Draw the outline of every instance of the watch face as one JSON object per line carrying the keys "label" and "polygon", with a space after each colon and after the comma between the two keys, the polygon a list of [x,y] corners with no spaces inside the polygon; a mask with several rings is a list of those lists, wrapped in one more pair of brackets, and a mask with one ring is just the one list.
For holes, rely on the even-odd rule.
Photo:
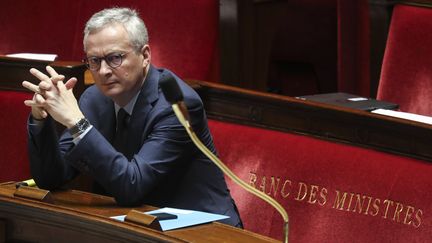
{"label": "watch face", "polygon": [[70,134],[82,133],[88,128],[90,124],[89,122],[86,118],[82,118],[84,119],[79,120],[75,126],[71,128],[70,132],[72,133]]}
{"label": "watch face", "polygon": [[81,124],[80,130],[82,131],[86,130],[89,125],[89,124],[88,120],[84,118],[85,119],[81,119],[80,126]]}
{"label": "watch face", "polygon": [[81,131],[85,128],[86,122],[86,120],[82,119],[78,122],[78,124],[77,125],[79,130],[81,130]]}

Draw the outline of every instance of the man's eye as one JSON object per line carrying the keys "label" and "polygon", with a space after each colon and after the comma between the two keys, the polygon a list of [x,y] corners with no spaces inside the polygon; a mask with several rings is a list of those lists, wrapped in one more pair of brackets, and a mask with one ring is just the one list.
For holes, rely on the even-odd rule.
{"label": "man's eye", "polygon": [[99,58],[95,57],[92,57],[87,59],[89,63],[95,64],[99,63]]}
{"label": "man's eye", "polygon": [[112,54],[114,55],[109,55],[107,58],[108,61],[111,62],[119,62],[117,61],[121,60],[121,54]]}

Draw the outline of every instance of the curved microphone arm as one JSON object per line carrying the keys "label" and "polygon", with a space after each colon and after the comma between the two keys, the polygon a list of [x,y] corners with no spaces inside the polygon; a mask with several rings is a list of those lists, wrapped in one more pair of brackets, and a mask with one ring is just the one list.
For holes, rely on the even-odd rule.
{"label": "curved microphone arm", "polygon": [[187,114],[187,111],[182,113],[182,107],[176,103],[171,105],[176,115],[180,122],[185,128],[187,132],[196,146],[210,159],[231,179],[240,186],[244,189],[260,198],[275,208],[281,215],[284,221],[284,228],[283,226],[284,234],[284,242],[288,243],[289,220],[288,215],[285,209],[275,200],[266,194],[251,186],[243,181],[239,178],[222,162],[201,142],[193,130],[189,122],[185,117],[184,114]]}

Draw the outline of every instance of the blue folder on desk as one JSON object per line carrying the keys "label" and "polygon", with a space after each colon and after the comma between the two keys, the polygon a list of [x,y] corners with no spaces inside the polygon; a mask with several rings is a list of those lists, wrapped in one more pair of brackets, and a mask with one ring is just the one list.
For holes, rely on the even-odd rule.
{"label": "blue folder on desk", "polygon": [[[209,213],[199,211],[171,208],[165,207],[167,208],[163,208],[156,210],[146,212],[146,214],[162,213],[167,213],[177,215],[177,219],[161,220],[159,222],[163,231],[171,230],[186,227],[215,221],[224,219],[229,218],[229,216]],[[117,220],[124,221],[125,215],[117,216],[110,217]]]}

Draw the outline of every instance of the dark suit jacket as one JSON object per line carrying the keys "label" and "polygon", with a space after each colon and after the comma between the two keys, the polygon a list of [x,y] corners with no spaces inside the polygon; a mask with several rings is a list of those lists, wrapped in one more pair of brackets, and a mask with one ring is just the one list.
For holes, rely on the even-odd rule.
{"label": "dark suit jacket", "polygon": [[[128,140],[128,151],[124,154],[118,152],[111,146],[115,129],[115,113],[113,101],[102,94],[96,86],[89,87],[82,95],[79,102],[82,111],[93,127],[75,147],[67,129],[58,141],[53,120],[48,119],[40,131],[34,131],[29,121],[29,148],[32,174],[39,187],[51,190],[59,187],[79,173],[87,173],[112,196],[121,205],[130,205],[147,204],[159,207],[173,207],[211,212],[231,216],[224,222],[233,225],[239,225],[240,219],[235,205],[231,197],[222,172],[196,148],[177,119],[170,105],[165,99],[158,84],[161,73],[170,71],[151,67],[130,117]],[[197,135],[210,150],[215,151],[202,103],[196,92],[172,73],[176,79],[183,93],[190,114],[192,125]]]}

